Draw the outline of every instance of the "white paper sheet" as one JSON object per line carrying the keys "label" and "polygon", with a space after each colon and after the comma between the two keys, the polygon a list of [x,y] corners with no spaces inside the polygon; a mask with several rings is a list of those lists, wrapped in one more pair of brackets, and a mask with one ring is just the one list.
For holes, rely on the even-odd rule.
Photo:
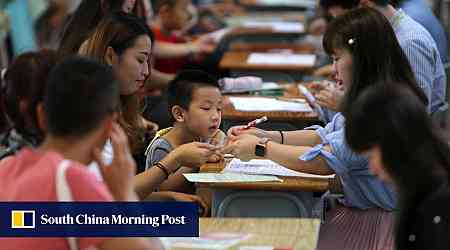
{"label": "white paper sheet", "polygon": [[235,89],[227,90],[222,91],[222,93],[240,93],[254,91],[273,90],[279,90],[283,88],[278,84],[274,82],[263,82],[261,88],[245,88],[248,86],[241,87],[243,88],[236,87]]}
{"label": "white paper sheet", "polygon": [[305,173],[292,170],[282,166],[270,160],[262,159],[256,159],[245,162],[235,158],[227,164],[223,171],[225,173],[241,173],[263,175],[288,176],[293,176],[311,178],[318,178],[325,179],[334,178],[334,175],[318,175]]}
{"label": "white paper sheet", "polygon": [[284,101],[277,100],[273,98],[248,97],[230,97],[229,99],[232,104],[236,110],[245,111],[280,111],[303,112],[312,112],[311,107],[306,103],[298,103],[294,102]]}
{"label": "white paper sheet", "polygon": [[280,32],[287,32],[285,33],[293,32],[297,32],[299,33],[304,32],[305,29],[303,24],[301,22],[285,21],[265,21],[247,20],[249,21],[244,21],[242,24],[243,27],[252,28],[270,28],[275,31]]}
{"label": "white paper sheet", "polygon": [[259,175],[251,175],[239,173],[187,173],[182,175],[190,182],[201,183],[223,183],[246,182],[263,182],[276,181],[281,182],[283,181],[275,176]]}
{"label": "white paper sheet", "polygon": [[258,3],[262,5],[269,6],[288,6],[297,7],[314,8],[317,4],[315,0],[258,0]]}
{"label": "white paper sheet", "polygon": [[247,64],[258,64],[281,65],[291,65],[310,66],[314,66],[316,59],[316,55],[308,54],[298,54],[276,53],[251,53],[247,59]]}
{"label": "white paper sheet", "polygon": [[200,237],[170,237],[172,238],[164,237],[160,238],[163,243],[166,249],[177,248],[200,249],[216,250],[223,249],[227,249],[233,246],[238,244],[242,241],[246,240],[252,237],[252,235],[247,233],[221,232],[214,232],[200,235]]}

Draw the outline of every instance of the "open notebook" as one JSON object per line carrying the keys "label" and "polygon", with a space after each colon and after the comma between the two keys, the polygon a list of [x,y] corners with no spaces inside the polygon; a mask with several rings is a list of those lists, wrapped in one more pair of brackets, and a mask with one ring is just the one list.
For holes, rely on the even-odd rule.
{"label": "open notebook", "polygon": [[257,64],[280,65],[292,65],[312,67],[316,61],[316,55],[310,54],[306,54],[284,53],[266,53],[256,52],[250,54],[247,59],[247,64]]}
{"label": "open notebook", "polygon": [[334,178],[335,175],[318,175],[305,173],[292,170],[282,166],[270,160],[262,159],[256,159],[245,162],[235,158],[227,164],[223,171],[225,173],[229,173],[231,172],[236,173],[240,173],[262,175],[289,176],[293,176],[309,178],[320,178],[325,179]]}
{"label": "open notebook", "polygon": [[278,100],[274,98],[252,97],[230,97],[229,100],[233,105],[236,110],[249,112],[256,111],[264,112],[267,111],[280,111],[301,112],[312,112],[312,108],[306,103]]}

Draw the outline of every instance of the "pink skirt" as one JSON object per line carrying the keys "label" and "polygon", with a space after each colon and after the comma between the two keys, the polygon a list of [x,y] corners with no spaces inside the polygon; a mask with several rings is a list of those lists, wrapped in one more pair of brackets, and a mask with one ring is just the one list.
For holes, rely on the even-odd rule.
{"label": "pink skirt", "polygon": [[339,205],[326,214],[327,216],[325,223],[321,225],[317,250],[395,250],[394,239],[394,213],[376,208],[364,210],[346,207]]}

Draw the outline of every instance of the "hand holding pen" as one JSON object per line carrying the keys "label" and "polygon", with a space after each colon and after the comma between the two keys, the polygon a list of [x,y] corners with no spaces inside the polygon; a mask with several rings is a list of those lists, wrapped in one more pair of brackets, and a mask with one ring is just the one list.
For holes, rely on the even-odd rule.
{"label": "hand holding pen", "polygon": [[227,133],[228,136],[238,136],[242,134],[250,134],[254,135],[258,137],[265,137],[267,136],[267,132],[261,129],[256,128],[255,126],[259,124],[268,120],[269,119],[265,116],[250,122],[246,125],[235,126],[229,129]]}
{"label": "hand holding pen", "polygon": [[268,120],[267,116],[263,116],[263,117],[256,119],[250,122],[243,128],[241,129],[248,129],[254,127],[259,124],[264,122]]}

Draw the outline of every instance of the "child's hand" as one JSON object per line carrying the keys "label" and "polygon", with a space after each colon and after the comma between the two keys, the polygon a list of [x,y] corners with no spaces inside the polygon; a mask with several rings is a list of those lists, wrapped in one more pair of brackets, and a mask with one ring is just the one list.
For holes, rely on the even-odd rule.
{"label": "child's hand", "polygon": [[220,130],[216,130],[218,131],[212,136],[214,137],[209,138],[208,141],[209,144],[216,146],[216,148],[220,148],[224,146],[226,144],[227,138],[226,134]]}
{"label": "child's hand", "polygon": [[136,164],[131,154],[127,137],[124,131],[118,124],[114,123],[112,129],[110,137],[113,150],[114,157],[110,165],[106,165],[102,159],[101,153],[98,148],[94,150],[94,158],[98,165],[102,174],[104,180],[115,199],[121,201],[137,200],[137,197],[134,193],[134,177],[136,170]]}
{"label": "child's hand", "polygon": [[207,162],[212,163],[218,162],[224,159],[224,158],[223,154],[219,153],[216,153],[212,155],[208,158]]}
{"label": "child's hand", "polygon": [[202,164],[206,163],[209,158],[214,154],[221,154],[216,151],[216,146],[207,143],[193,142],[192,143],[184,144],[178,147],[172,151],[175,155],[176,160],[178,164],[184,166],[194,168],[199,168]]}

